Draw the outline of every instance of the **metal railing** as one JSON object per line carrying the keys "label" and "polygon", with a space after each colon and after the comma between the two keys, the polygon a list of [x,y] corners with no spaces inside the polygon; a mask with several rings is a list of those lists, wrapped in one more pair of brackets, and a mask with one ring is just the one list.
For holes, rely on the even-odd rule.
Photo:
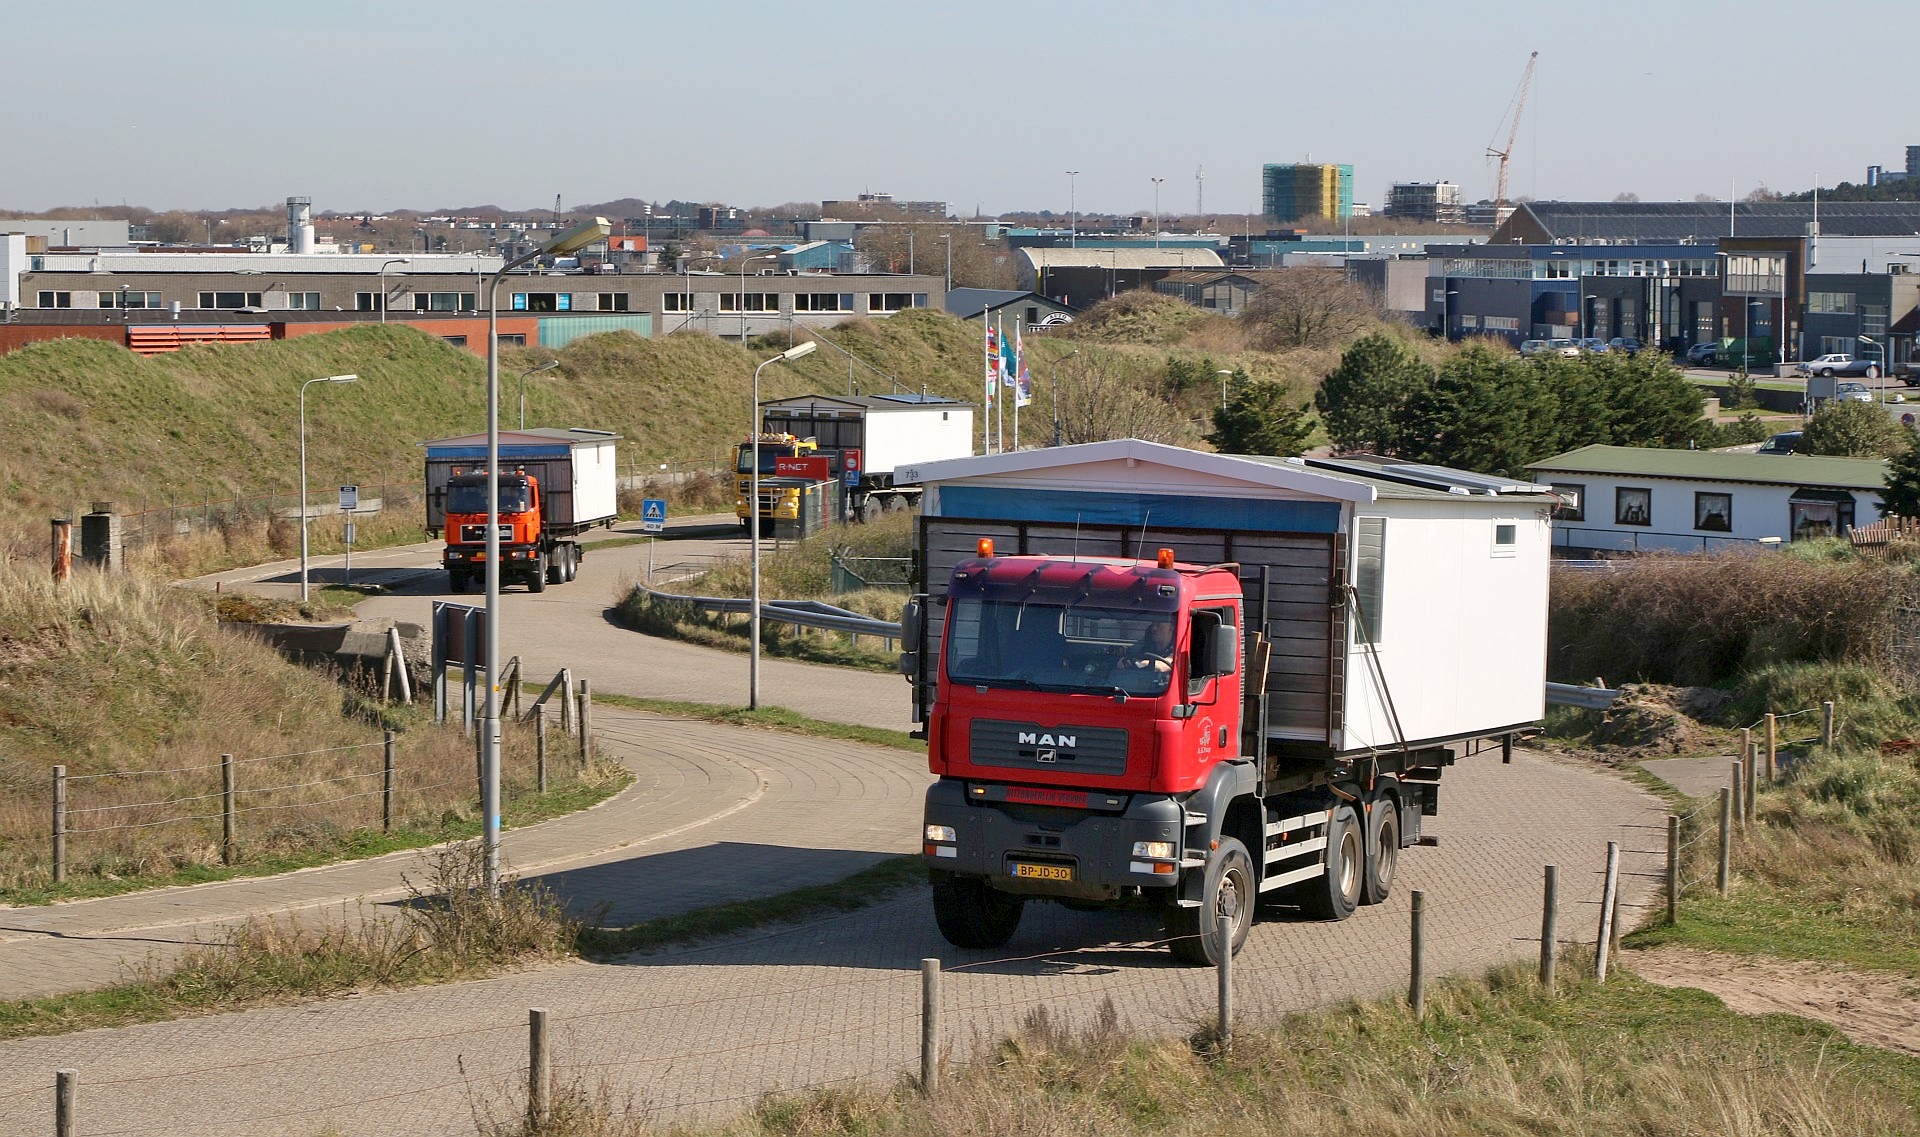
{"label": "metal railing", "polygon": [[[761,618],[812,628],[893,639],[902,637],[901,622],[878,619],[818,601],[762,600]],[[650,601],[682,604],[716,613],[750,613],[751,603],[748,598],[694,596],[662,592],[637,583],[634,591]]]}

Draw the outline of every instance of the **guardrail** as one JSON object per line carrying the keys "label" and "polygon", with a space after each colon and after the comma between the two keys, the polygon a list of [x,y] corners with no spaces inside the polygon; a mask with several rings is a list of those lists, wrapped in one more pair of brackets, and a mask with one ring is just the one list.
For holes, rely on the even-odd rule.
{"label": "guardrail", "polygon": [[[807,627],[892,639],[901,638],[902,626],[899,622],[878,619],[818,601],[762,600],[761,618]],[[635,591],[651,600],[670,603],[682,603],[711,612],[750,613],[751,603],[747,598],[693,596],[663,592],[635,583]]]}
{"label": "guardrail", "polygon": [[1619,699],[1621,692],[1617,690],[1572,684],[1548,682],[1546,686],[1546,700],[1549,705],[1571,706],[1600,711],[1608,710]]}

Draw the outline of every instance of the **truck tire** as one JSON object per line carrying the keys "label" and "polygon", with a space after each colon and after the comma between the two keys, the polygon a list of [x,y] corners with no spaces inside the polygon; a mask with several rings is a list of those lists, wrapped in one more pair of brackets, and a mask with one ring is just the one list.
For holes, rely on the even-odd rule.
{"label": "truck tire", "polygon": [[451,593],[463,593],[467,587],[467,574],[457,571],[449,571],[448,588]]}
{"label": "truck tire", "polygon": [[582,558],[582,551],[580,545],[569,545],[567,549],[566,570],[566,582],[572,582],[577,578],[579,562]]}
{"label": "truck tire", "polygon": [[1327,827],[1326,870],[1323,876],[1301,883],[1296,894],[1303,912],[1312,918],[1338,920],[1347,918],[1353,913],[1363,891],[1366,863],[1364,830],[1352,805],[1343,802],[1334,809]]}
{"label": "truck tire", "polygon": [[1165,923],[1171,953],[1177,961],[1194,966],[1216,966],[1222,955],[1215,925],[1218,915],[1231,918],[1230,951],[1237,955],[1249,935],[1258,896],[1252,861],[1243,843],[1232,837],[1222,837],[1206,864],[1203,903],[1196,907],[1169,906]]}
{"label": "truck tire", "polygon": [[978,949],[1001,947],[1012,937],[1020,921],[1024,905],[1024,899],[991,889],[983,879],[959,877],[951,873],[935,870],[931,874],[934,913],[943,938],[956,947]]}
{"label": "truck tire", "polygon": [[532,573],[527,580],[527,585],[530,592],[537,593],[543,592],[547,585],[551,571],[547,554],[541,554],[535,562]]}
{"label": "truck tire", "polygon": [[543,556],[540,562],[540,575],[545,584],[559,584],[565,581],[564,570],[565,546],[556,546],[550,553]]}
{"label": "truck tire", "polygon": [[1400,846],[1399,810],[1395,798],[1382,794],[1374,800],[1369,816],[1370,835],[1366,847],[1366,870],[1359,903],[1370,905],[1382,903],[1388,899],[1397,869],[1397,859]]}

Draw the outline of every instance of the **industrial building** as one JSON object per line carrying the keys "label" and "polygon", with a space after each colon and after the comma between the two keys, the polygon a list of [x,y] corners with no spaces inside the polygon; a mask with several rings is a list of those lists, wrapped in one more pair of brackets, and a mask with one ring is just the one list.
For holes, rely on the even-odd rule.
{"label": "industrial building", "polygon": [[1464,224],[1467,220],[1459,185],[1444,181],[1422,183],[1418,182],[1394,183],[1389,187],[1384,213],[1387,217],[1446,224]]}
{"label": "industrial building", "polygon": [[1354,215],[1353,166],[1300,163],[1264,165],[1262,172],[1262,214],[1282,222],[1311,219],[1340,220]]}

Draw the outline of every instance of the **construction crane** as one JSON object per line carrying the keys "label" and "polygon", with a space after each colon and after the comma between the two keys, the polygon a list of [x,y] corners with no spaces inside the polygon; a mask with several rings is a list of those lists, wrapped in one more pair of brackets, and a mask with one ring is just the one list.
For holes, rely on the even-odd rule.
{"label": "construction crane", "polygon": [[[1509,172],[1509,160],[1514,146],[1537,61],[1538,51],[1533,51],[1530,56],[1514,96],[1496,129],[1486,151],[1487,158],[1497,158],[1498,164],[1495,199],[1495,217],[1497,222],[1500,211],[1506,206]],[[1502,149],[1496,149],[1493,144],[1498,141],[1501,126],[1507,126],[1506,146]]]}

